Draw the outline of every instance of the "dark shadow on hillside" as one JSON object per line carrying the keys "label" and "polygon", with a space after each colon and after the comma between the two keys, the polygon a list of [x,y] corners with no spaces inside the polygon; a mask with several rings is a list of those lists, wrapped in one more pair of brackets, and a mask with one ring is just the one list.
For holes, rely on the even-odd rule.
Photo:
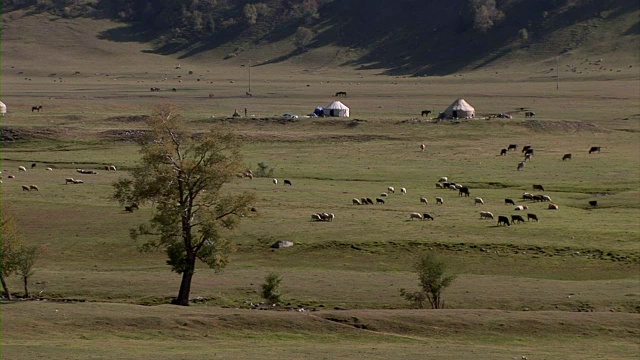
{"label": "dark shadow on hillside", "polygon": [[133,24],[131,25],[125,25],[107,30],[102,32],[97,37],[102,40],[106,40],[118,42],[130,42],[145,43],[155,41],[159,34],[141,25]]}

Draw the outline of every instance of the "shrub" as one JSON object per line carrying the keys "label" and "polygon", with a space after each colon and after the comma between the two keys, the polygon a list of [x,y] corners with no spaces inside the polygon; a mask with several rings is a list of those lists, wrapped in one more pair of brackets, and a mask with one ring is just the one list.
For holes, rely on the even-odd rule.
{"label": "shrub", "polygon": [[265,282],[262,286],[262,295],[265,300],[270,304],[276,304],[280,303],[281,299],[280,286],[282,279],[278,274],[272,273],[266,277]]}
{"label": "shrub", "polygon": [[450,275],[446,275],[446,265],[445,261],[437,257],[434,254],[428,253],[417,259],[414,268],[419,277],[421,290],[416,292],[410,292],[405,289],[400,289],[401,296],[412,303],[419,308],[423,308],[427,299],[433,309],[439,309],[444,308],[444,302],[442,298],[442,292],[455,280],[455,276]]}

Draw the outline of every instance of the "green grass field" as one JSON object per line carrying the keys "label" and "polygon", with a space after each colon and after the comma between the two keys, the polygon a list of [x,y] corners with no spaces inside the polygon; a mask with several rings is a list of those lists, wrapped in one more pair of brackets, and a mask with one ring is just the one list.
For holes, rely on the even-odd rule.
{"label": "green grass field", "polygon": [[[2,143],[2,201],[15,214],[26,242],[43,246],[30,290],[52,300],[70,299],[88,302],[6,302],[2,304],[2,355],[11,358],[181,358],[192,357],[246,359],[272,355],[290,359],[379,358],[503,358],[636,359],[640,348],[640,143],[639,78],[637,71],[585,76],[567,73],[556,91],[556,81],[542,71],[548,64],[507,67],[497,75],[483,70],[447,77],[395,78],[344,68],[308,69],[301,65],[252,67],[252,98],[244,96],[249,86],[247,68],[223,61],[183,61],[142,53],[145,44],[93,44],[80,33],[78,43],[98,47],[108,55],[79,60],[57,55],[49,62],[28,57],[32,44],[15,45],[24,36],[14,21],[2,47],[2,100],[10,109],[2,119],[3,132],[14,134],[21,140]],[[231,192],[249,190],[256,194],[257,215],[244,219],[237,230],[228,234],[238,247],[225,271],[218,275],[201,264],[194,278],[192,297],[201,300],[187,309],[166,305],[178,290],[180,277],[170,272],[162,253],[138,253],[128,230],[150,218],[150,204],[131,214],[111,200],[112,183],[137,164],[136,130],[145,130],[139,115],[148,115],[159,101],[178,104],[196,132],[218,123],[241,134],[246,165],[255,170],[259,162],[270,164],[280,184],[274,185],[271,178],[236,179],[226,187]],[[446,310],[415,310],[399,295],[399,288],[417,289],[418,280],[410,265],[418,254],[432,250],[445,258],[458,278],[444,294]],[[422,109],[441,111],[458,97],[464,97],[482,115],[531,108],[538,114],[531,120],[514,111],[515,119],[467,120],[437,123],[419,117]],[[252,311],[250,304],[260,302],[259,287],[271,271],[283,276],[284,311]],[[336,91],[349,92],[342,102],[351,107],[351,119],[302,118],[288,123],[272,116],[287,113],[304,115],[331,102]],[[501,228],[492,220],[479,220],[479,210],[507,216],[521,214],[503,202],[506,197],[528,206],[541,220]],[[536,154],[522,172],[515,169],[522,156],[519,151],[497,156],[508,144],[533,145]],[[353,206],[352,198],[376,198],[390,186],[407,189],[407,195],[389,194],[384,205]],[[469,199],[434,185],[443,175],[472,189]],[[561,207],[548,211],[547,204],[520,200],[523,192],[544,193]],[[410,221],[408,214],[415,211],[433,214],[435,221]],[[334,212],[334,222],[312,222],[314,212]],[[273,250],[269,246],[280,239],[295,242],[292,248]],[[234,110],[248,109],[249,118],[230,119]],[[22,292],[20,280],[14,277],[8,282],[14,293]],[[98,170],[98,175],[78,175],[77,168]],[[85,184],[65,185],[66,177],[81,178]],[[21,191],[21,185],[37,184],[39,191]],[[52,26],[44,36],[54,36],[62,23]],[[587,154],[590,146],[602,146],[601,153]],[[532,184],[544,184],[545,192],[533,191]],[[103,171],[104,165],[116,165],[118,172]],[[473,205],[475,196],[483,197],[485,205]],[[31,112],[33,105],[43,105],[43,112]],[[561,161],[564,153],[572,153],[573,160]],[[444,197],[444,205],[436,205],[435,196]],[[282,186],[282,179],[291,179],[293,186]],[[589,200],[598,200],[598,208],[589,207]],[[96,30],[110,25],[97,21]],[[69,53],[81,52],[76,44]]]}

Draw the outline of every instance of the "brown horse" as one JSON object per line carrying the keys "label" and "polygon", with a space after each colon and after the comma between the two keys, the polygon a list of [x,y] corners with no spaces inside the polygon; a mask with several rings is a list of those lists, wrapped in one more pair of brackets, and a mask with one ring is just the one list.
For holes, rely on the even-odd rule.
{"label": "brown horse", "polygon": [[33,106],[31,111],[33,112],[36,111],[40,112],[43,108],[42,105],[37,105],[39,106]]}
{"label": "brown horse", "polygon": [[429,116],[429,114],[433,111],[429,110],[422,110],[421,115],[421,117],[428,116]]}

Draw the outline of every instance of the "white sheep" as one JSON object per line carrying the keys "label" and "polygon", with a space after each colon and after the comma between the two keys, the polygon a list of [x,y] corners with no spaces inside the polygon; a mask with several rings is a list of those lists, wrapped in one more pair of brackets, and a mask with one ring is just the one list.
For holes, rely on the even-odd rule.
{"label": "white sheep", "polygon": [[382,197],[386,197],[389,195],[386,193],[381,193],[380,196]]}
{"label": "white sheep", "polygon": [[519,205],[514,208],[515,211],[522,211],[528,209],[528,206],[526,205]]}
{"label": "white sheep", "polygon": [[420,147],[422,152],[423,150],[423,153],[426,147],[426,145],[425,144],[421,144]]}
{"label": "white sheep", "polygon": [[554,210],[558,210],[559,208],[559,206],[557,204],[553,203],[549,203],[548,208],[549,209]]}
{"label": "white sheep", "polygon": [[275,178],[272,180],[275,185],[279,184],[278,183],[278,180]]}
{"label": "white sheep", "polygon": [[550,201],[552,201],[550,197],[547,195],[542,195],[543,202],[544,201],[552,202]]}
{"label": "white sheep", "polygon": [[395,191],[394,187],[389,186],[387,190],[389,191],[387,192],[394,193],[395,193]]}
{"label": "white sheep", "polygon": [[402,187],[404,188],[401,188],[401,192],[403,195],[407,193],[407,192],[406,188]]}
{"label": "white sheep", "polygon": [[25,191],[30,191],[30,190],[29,186],[25,185],[22,185],[22,190]]}
{"label": "white sheep", "polygon": [[440,182],[448,182],[448,177],[442,177],[437,181]]}
{"label": "white sheep", "polygon": [[23,166],[19,166],[18,169],[20,171],[24,171],[24,172],[28,171],[25,169],[27,168]]}
{"label": "white sheep", "polygon": [[362,201],[361,203],[360,199],[354,198],[352,200],[352,204],[355,205],[362,205]]}
{"label": "white sheep", "polygon": [[29,188],[30,190],[39,191],[39,190],[38,186],[32,184],[32,185],[29,186]]}
{"label": "white sheep", "polygon": [[333,221],[335,217],[335,215],[333,213],[329,213],[328,216],[328,221]]}
{"label": "white sheep", "polygon": [[443,184],[441,182],[437,182],[439,183],[436,183],[436,188],[440,188],[440,189],[444,188]]}
{"label": "white sheep", "polygon": [[449,187],[450,190],[456,191],[457,189],[456,184],[450,184]]}
{"label": "white sheep", "polygon": [[419,213],[415,212],[413,212],[409,214],[410,220],[414,219],[418,219],[423,220],[423,215]]}
{"label": "white sheep", "polygon": [[46,169],[47,171],[51,171],[54,170],[50,167],[47,167]]}
{"label": "white sheep", "polygon": [[441,197],[436,197],[436,203],[440,205],[444,204],[443,203],[443,198]]}
{"label": "white sheep", "polygon": [[426,197],[420,197],[420,203],[423,203],[428,204],[428,201]]}
{"label": "white sheep", "polygon": [[75,184],[82,184],[83,182],[83,180],[79,179],[74,179],[73,182]]}
{"label": "white sheep", "polygon": [[480,218],[483,219],[493,219],[494,217],[494,216],[491,212],[485,211],[481,211],[480,214]]}
{"label": "white sheep", "polygon": [[477,197],[475,198],[474,199],[474,205],[478,204],[482,204],[483,205],[484,203],[482,198],[478,197]]}
{"label": "white sheep", "polygon": [[316,213],[314,214],[312,214],[311,217],[312,221],[320,221],[321,219],[321,215]]}
{"label": "white sheep", "polygon": [[108,171],[116,171],[116,167],[113,165],[112,165],[108,167]]}
{"label": "white sheep", "polygon": [[65,184],[72,183],[74,183],[74,179],[72,178],[66,178],[65,180]]}

